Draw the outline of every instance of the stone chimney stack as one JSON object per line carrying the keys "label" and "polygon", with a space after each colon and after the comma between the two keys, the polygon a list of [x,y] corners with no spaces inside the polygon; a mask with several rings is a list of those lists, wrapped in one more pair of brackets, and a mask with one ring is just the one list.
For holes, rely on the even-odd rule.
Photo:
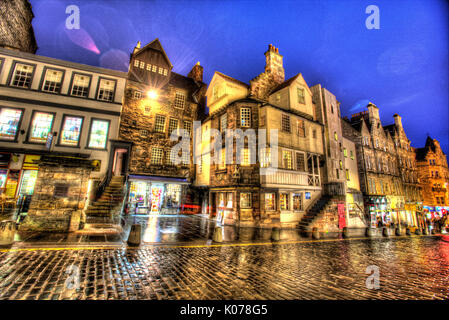
{"label": "stone chimney stack", "polygon": [[199,61],[198,61],[191,70],[188,74],[188,76],[198,82],[203,82],[203,67],[201,66]]}
{"label": "stone chimney stack", "polygon": [[399,114],[394,114],[393,118],[394,116],[394,119],[395,125],[400,128],[402,128],[402,121],[401,116],[397,115]]}
{"label": "stone chimney stack", "polygon": [[370,121],[376,119],[376,120],[380,120],[379,114],[379,110],[377,106],[370,102],[367,107],[369,115]]}

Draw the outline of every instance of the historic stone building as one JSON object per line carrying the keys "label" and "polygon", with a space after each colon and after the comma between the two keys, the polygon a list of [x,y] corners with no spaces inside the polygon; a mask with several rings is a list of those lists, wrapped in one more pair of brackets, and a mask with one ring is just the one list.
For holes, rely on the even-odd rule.
{"label": "historic stone building", "polygon": [[425,212],[431,215],[436,213],[440,216],[449,209],[449,196],[448,192],[449,182],[449,172],[446,155],[443,152],[438,141],[427,136],[425,147],[416,149],[416,160],[420,185],[422,188],[423,203]]}
{"label": "historic stone building", "polygon": [[31,53],[35,53],[37,49],[37,46],[31,22],[34,17],[31,6],[28,0],[2,0],[0,3],[0,47],[18,50]]}
{"label": "historic stone building", "polygon": [[[143,213],[152,212],[177,213],[182,206],[191,201],[187,186],[192,182],[194,171],[191,158],[193,121],[197,120],[204,111],[204,96],[207,86],[202,82],[203,69],[198,62],[186,77],[172,71],[173,67],[159,40],[155,40],[141,48],[140,41],[131,55],[120,124],[120,140],[132,142],[132,149],[130,153],[124,147],[122,159],[129,159],[129,166],[127,170],[129,182],[129,201],[131,212]],[[178,139],[170,139],[172,132],[178,129],[184,129],[187,133],[188,145],[191,150],[184,150],[180,153],[171,152],[172,148],[178,143]],[[181,163],[175,164],[178,157],[183,158]]]}
{"label": "historic stone building", "polygon": [[[403,128],[397,116],[395,126],[383,128],[379,115],[379,110],[372,102],[367,106],[368,110],[352,115],[351,119],[343,122],[344,136],[356,143],[359,174],[361,188],[365,197],[365,209],[372,225],[375,226],[375,221],[379,216],[387,226],[392,223],[418,227],[419,220],[417,215],[419,195],[406,195],[404,186],[412,188],[402,183],[402,172],[413,173],[413,163],[407,163],[408,171],[403,166],[402,160],[407,158],[401,150],[411,150],[410,141],[404,137]],[[409,184],[414,184],[412,190],[416,191],[417,181],[410,176]],[[398,149],[395,144],[402,141],[402,146]],[[406,207],[407,203],[411,207]]]}

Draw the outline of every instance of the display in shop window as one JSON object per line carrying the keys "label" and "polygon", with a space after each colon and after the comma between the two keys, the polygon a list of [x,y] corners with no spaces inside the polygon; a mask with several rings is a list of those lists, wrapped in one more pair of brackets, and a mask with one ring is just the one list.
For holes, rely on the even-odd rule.
{"label": "display in shop window", "polygon": [[88,147],[91,148],[95,148],[102,149],[106,148],[107,139],[109,127],[109,121],[103,120],[93,120],[92,122],[89,140]]}
{"label": "display in shop window", "polygon": [[29,138],[30,142],[42,143],[46,143],[48,135],[52,128],[54,118],[54,114],[41,112],[36,112],[33,117],[32,123],[30,129],[30,134]]}
{"label": "display in shop window", "polygon": [[65,116],[62,130],[61,134],[60,143],[61,145],[72,146],[78,146],[83,120],[83,118],[81,117]]}
{"label": "display in shop window", "polygon": [[19,109],[2,108],[0,114],[0,139],[13,141],[16,138],[19,125],[22,115],[23,111]]}
{"label": "display in shop window", "polygon": [[270,211],[274,211],[275,209],[275,194],[273,193],[266,193],[265,196],[265,209]]}

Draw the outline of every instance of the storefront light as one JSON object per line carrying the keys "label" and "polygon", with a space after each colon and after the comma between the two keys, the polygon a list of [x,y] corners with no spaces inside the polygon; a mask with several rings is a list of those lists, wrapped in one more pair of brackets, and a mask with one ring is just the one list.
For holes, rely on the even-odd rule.
{"label": "storefront light", "polygon": [[157,99],[158,95],[156,91],[155,90],[151,90],[147,92],[147,97],[153,100]]}

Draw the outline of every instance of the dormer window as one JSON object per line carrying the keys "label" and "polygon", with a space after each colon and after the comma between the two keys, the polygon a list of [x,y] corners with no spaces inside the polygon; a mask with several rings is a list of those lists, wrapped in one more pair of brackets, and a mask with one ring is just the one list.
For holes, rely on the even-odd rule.
{"label": "dormer window", "polygon": [[305,104],[305,99],[304,90],[305,89],[297,87],[297,95],[298,103]]}

